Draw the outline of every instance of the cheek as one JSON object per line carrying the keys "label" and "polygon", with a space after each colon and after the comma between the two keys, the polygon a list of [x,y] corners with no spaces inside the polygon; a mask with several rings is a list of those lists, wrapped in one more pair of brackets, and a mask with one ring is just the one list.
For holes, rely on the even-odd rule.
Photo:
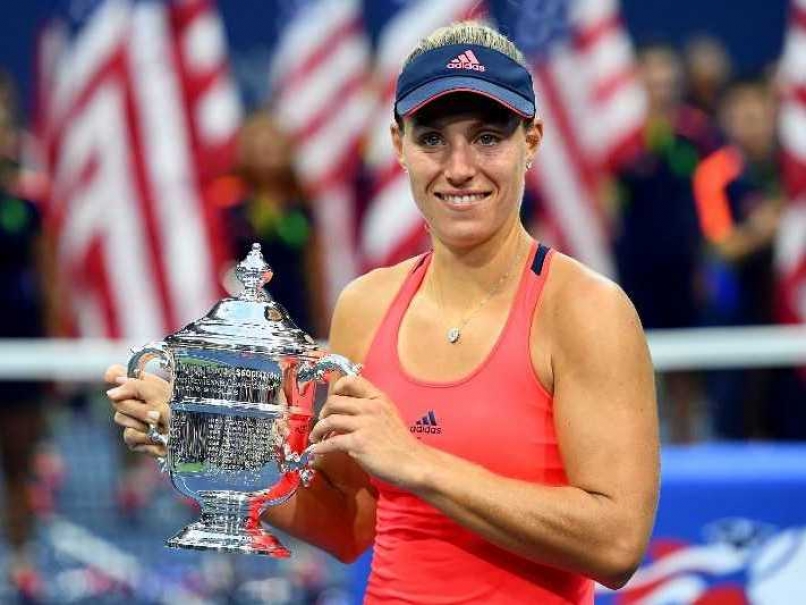
{"label": "cheek", "polygon": [[417,194],[426,192],[429,185],[439,174],[439,167],[433,160],[427,157],[422,157],[413,154],[406,158],[407,176],[411,186],[412,191]]}

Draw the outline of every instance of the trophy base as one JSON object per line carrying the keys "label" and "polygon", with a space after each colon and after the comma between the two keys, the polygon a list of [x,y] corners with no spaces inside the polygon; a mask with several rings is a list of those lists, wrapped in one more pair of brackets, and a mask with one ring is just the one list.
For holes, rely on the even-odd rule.
{"label": "trophy base", "polygon": [[291,552],[274,536],[260,524],[260,513],[263,508],[262,498],[251,497],[245,494],[222,491],[200,492],[201,519],[187,526],[166,542],[166,546],[176,548],[217,551],[250,554],[257,554],[279,558],[288,558]]}
{"label": "trophy base", "polygon": [[290,557],[290,551],[282,545],[278,539],[267,531],[262,529],[240,529],[233,531],[229,529],[225,530],[219,527],[209,527],[202,520],[189,525],[165,542],[167,547],[176,548],[263,555],[278,558],[286,558]]}

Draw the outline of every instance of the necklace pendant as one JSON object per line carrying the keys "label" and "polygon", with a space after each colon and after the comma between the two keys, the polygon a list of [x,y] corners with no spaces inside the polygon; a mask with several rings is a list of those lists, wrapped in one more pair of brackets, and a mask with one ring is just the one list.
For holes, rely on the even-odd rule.
{"label": "necklace pendant", "polygon": [[454,344],[459,341],[460,337],[460,329],[457,327],[453,327],[448,330],[447,334],[447,338],[450,343]]}

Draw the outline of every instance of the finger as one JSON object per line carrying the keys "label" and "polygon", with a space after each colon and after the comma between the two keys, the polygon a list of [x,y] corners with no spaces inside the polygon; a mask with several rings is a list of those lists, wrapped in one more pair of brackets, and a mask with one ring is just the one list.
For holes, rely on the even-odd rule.
{"label": "finger", "polygon": [[327,399],[320,412],[320,418],[324,418],[332,414],[345,414],[356,415],[362,413],[362,407],[360,401],[353,397],[338,395],[330,395]]}
{"label": "finger", "polygon": [[352,442],[354,441],[353,434],[338,434],[330,437],[311,446],[310,445],[309,451],[315,455],[322,455],[334,452],[339,452],[350,453]]}
{"label": "finger", "polygon": [[116,383],[116,379],[122,377],[126,377],[127,371],[121,364],[116,364],[111,366],[105,371],[104,376],[104,381],[108,383],[112,384]]}
{"label": "finger", "polygon": [[128,415],[118,411],[114,415],[113,419],[115,423],[124,428],[130,428],[145,433],[149,430],[149,425]]}
{"label": "finger", "polygon": [[170,385],[165,381],[155,376],[148,375],[141,379],[130,379],[116,387],[110,389],[105,392],[110,399],[117,401],[128,399],[138,399],[144,402],[152,404],[160,404],[167,403],[170,397]]}
{"label": "finger", "polygon": [[354,431],[358,428],[359,420],[356,416],[334,414],[317,422],[311,431],[309,438],[311,442],[318,442],[331,433],[349,433]]}
{"label": "finger", "polygon": [[113,406],[115,410],[149,425],[157,423],[163,424],[167,424],[168,418],[168,406],[164,404],[154,406],[146,403],[140,400],[128,399],[114,402]]}
{"label": "finger", "polygon": [[154,444],[148,436],[146,432],[127,427],[124,429],[122,434],[124,443],[131,449],[133,449],[137,446],[142,445]]}
{"label": "finger", "polygon": [[366,379],[360,376],[344,376],[335,383],[333,390],[333,394],[342,395],[360,398],[373,398],[381,396],[382,392]]}
{"label": "finger", "polygon": [[123,440],[129,449],[133,451],[148,453],[158,456],[165,456],[167,452],[166,448],[160,444],[155,444],[146,433],[130,428],[125,428],[123,432]]}

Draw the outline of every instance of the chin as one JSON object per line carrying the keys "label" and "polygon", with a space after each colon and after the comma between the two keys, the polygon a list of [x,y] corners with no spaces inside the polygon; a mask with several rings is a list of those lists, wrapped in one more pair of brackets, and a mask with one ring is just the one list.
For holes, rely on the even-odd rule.
{"label": "chin", "polygon": [[435,231],[435,235],[438,240],[449,247],[462,249],[471,248],[484,242],[494,235],[495,231],[488,228],[480,228],[476,226],[466,225],[453,225],[446,229]]}

